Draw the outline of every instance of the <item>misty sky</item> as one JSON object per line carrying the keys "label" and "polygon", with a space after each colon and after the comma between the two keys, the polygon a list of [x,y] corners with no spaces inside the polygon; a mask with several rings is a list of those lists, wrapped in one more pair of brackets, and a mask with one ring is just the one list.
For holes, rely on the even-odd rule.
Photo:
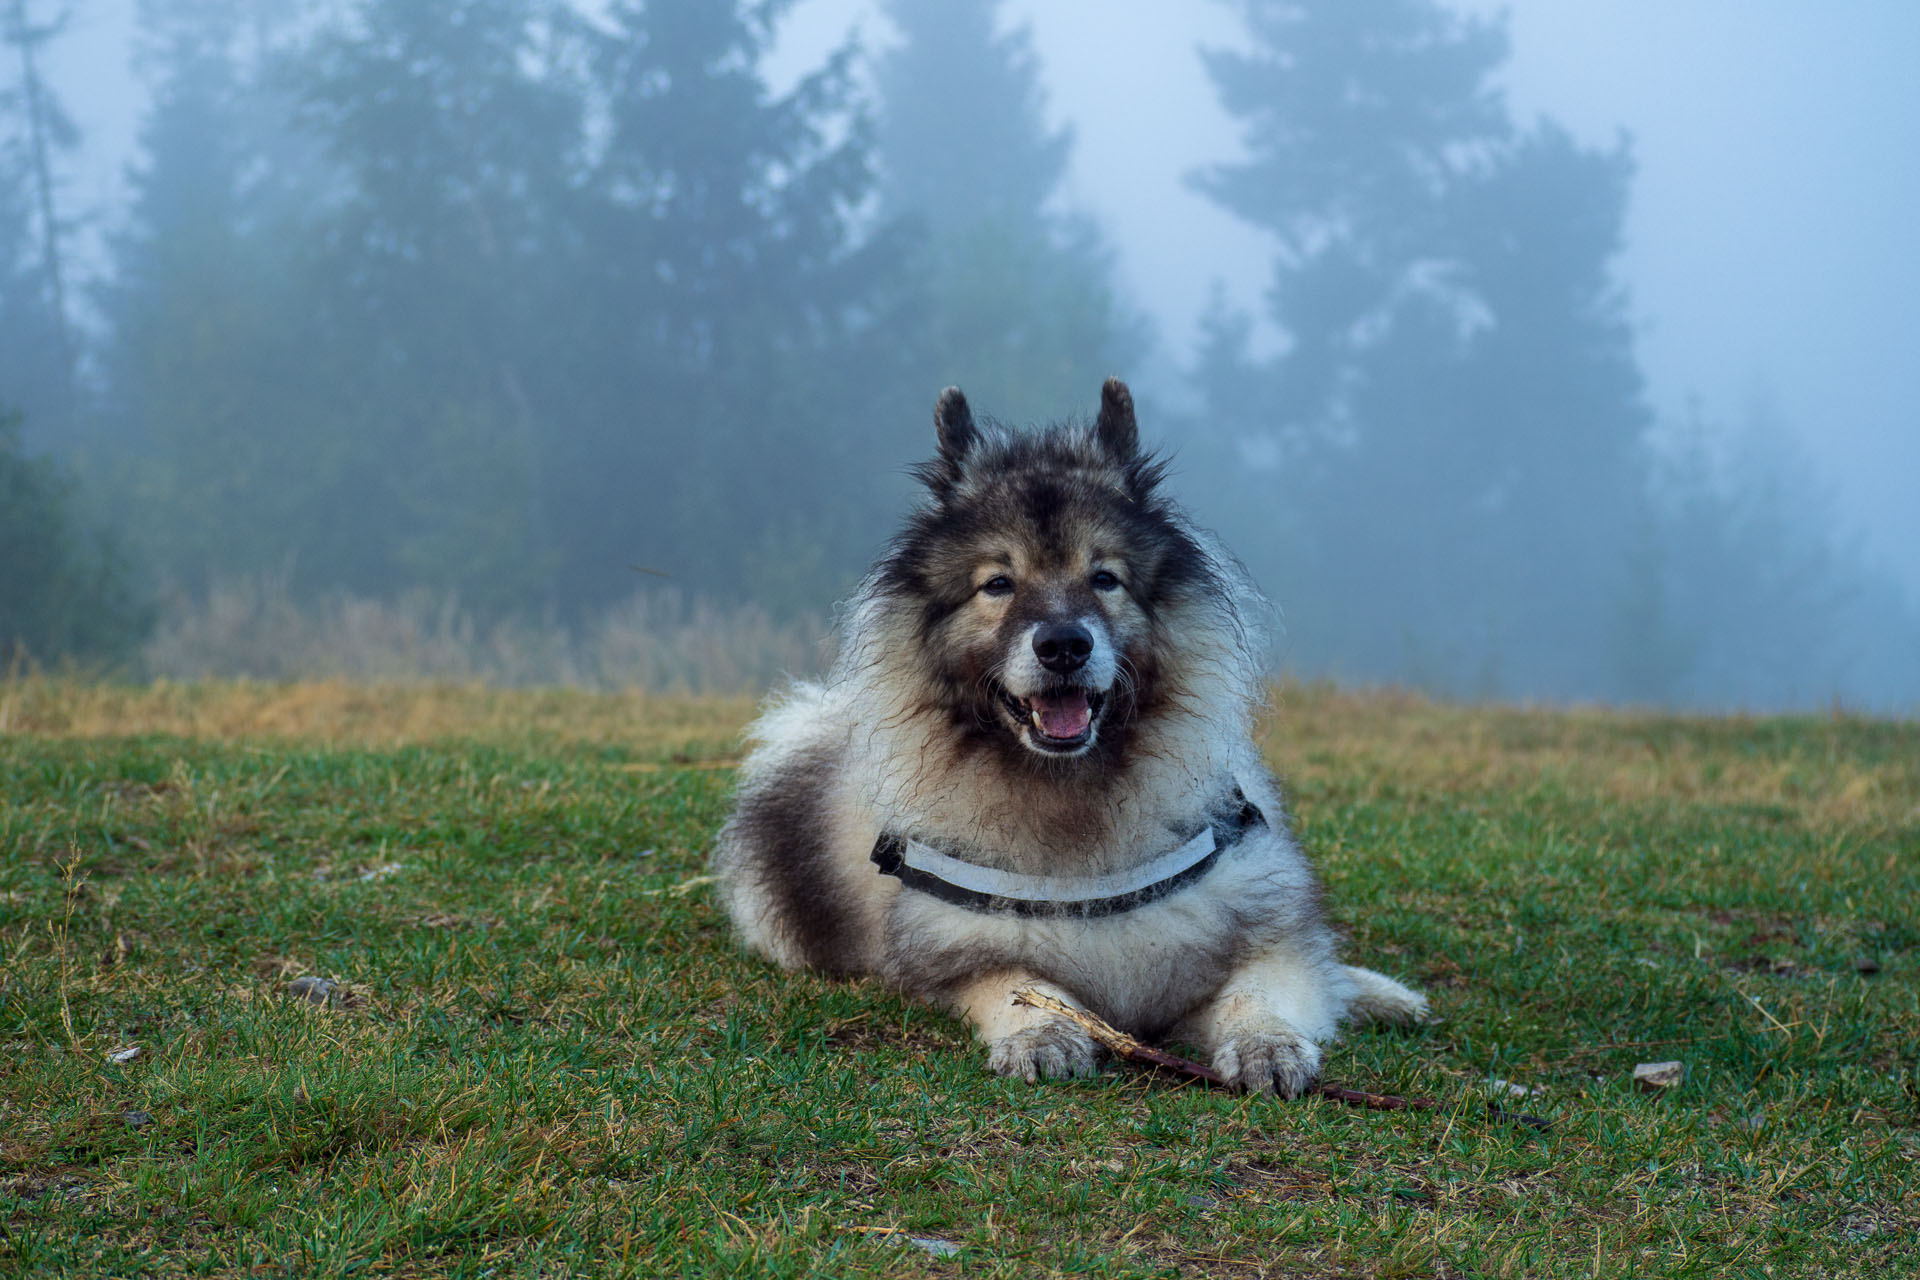
{"label": "misty sky", "polygon": [[[1840,516],[1920,595],[1920,357],[1920,259],[1911,230],[1920,202],[1920,10],[1911,0],[1858,0],[1841,8],[1805,0],[1608,0],[1457,0],[1476,12],[1510,11],[1514,51],[1508,89],[1523,118],[1547,113],[1596,143],[1629,131],[1639,163],[1621,278],[1629,286],[1657,409],[1673,417],[1695,396],[1711,418],[1736,419],[1754,402],[1768,402],[1821,463],[1810,484],[1829,486]],[[1194,45],[1234,43],[1237,25],[1225,6],[1152,0],[1008,0],[1007,18],[1030,24],[1052,86],[1052,112],[1077,131],[1071,202],[1100,219],[1119,252],[1123,281],[1177,361],[1189,353],[1198,316],[1216,283],[1240,305],[1257,308],[1267,275],[1265,243],[1185,187],[1192,168],[1235,155],[1235,128],[1213,102]],[[69,189],[80,205],[112,210],[132,148],[142,97],[127,68],[131,0],[73,0],[74,26],[48,70],[88,138],[90,158]],[[787,20],[772,74],[788,81],[858,23],[870,44],[888,34],[866,0],[799,0]]]}

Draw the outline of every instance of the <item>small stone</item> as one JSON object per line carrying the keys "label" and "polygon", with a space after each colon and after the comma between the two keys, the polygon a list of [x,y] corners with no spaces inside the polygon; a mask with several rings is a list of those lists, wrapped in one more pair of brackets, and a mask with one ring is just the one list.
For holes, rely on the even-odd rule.
{"label": "small stone", "polygon": [[1633,1080],[1642,1089],[1649,1092],[1659,1092],[1679,1086],[1684,1080],[1686,1071],[1685,1064],[1680,1061],[1637,1064],[1634,1069]]}
{"label": "small stone", "polygon": [[1853,967],[1855,972],[1864,975],[1878,974],[1881,970],[1881,966],[1877,959],[1870,957],[1861,957],[1854,962]]}
{"label": "small stone", "polygon": [[142,1052],[141,1048],[137,1046],[129,1046],[110,1051],[107,1055],[107,1060],[112,1063],[123,1064],[131,1063],[140,1057]]}
{"label": "small stone", "polygon": [[336,988],[336,984],[325,978],[314,976],[304,976],[292,980],[287,987],[287,994],[291,997],[304,1000],[310,1003],[323,1006],[328,1004]]}
{"label": "small stone", "polygon": [[954,1256],[960,1252],[961,1248],[958,1244],[940,1238],[909,1235],[907,1241],[936,1259]]}
{"label": "small stone", "polygon": [[1867,1213],[1855,1213],[1847,1216],[1840,1222],[1841,1234],[1849,1242],[1860,1243],[1881,1233],[1884,1229],[1883,1224],[1872,1215]]}
{"label": "small stone", "polygon": [[149,1113],[139,1110],[130,1110],[122,1113],[121,1117],[124,1123],[130,1127],[136,1129],[144,1128],[153,1122],[153,1118]]}
{"label": "small stone", "polygon": [[1523,1085],[1490,1075],[1484,1079],[1484,1085],[1494,1092],[1513,1097],[1527,1097],[1544,1096],[1545,1090],[1541,1088]]}

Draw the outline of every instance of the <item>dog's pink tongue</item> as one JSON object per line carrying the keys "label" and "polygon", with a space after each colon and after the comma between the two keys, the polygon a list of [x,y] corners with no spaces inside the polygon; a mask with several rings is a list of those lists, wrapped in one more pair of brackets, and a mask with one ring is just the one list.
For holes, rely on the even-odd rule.
{"label": "dog's pink tongue", "polygon": [[1057,739],[1069,739],[1077,737],[1087,730],[1091,717],[1090,702],[1084,690],[1072,690],[1054,695],[1036,695],[1031,698],[1031,704],[1044,734]]}

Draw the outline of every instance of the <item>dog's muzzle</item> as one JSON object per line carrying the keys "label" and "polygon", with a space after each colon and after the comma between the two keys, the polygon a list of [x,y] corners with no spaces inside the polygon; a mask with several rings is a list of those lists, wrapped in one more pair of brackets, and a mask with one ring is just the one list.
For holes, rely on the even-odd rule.
{"label": "dog's muzzle", "polygon": [[1038,749],[1053,753],[1068,753],[1084,747],[1091,739],[1105,702],[1104,693],[1075,686],[1059,686],[1037,692],[1024,698],[1005,692],[1002,697],[1013,720],[1024,728],[1027,741]]}

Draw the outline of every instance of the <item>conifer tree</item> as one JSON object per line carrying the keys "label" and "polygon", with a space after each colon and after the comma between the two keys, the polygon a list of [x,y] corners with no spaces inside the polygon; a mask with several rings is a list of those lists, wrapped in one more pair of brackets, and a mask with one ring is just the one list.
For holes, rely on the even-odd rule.
{"label": "conifer tree", "polygon": [[0,399],[27,413],[31,431],[41,440],[69,443],[77,412],[76,339],[71,322],[65,243],[71,220],[61,205],[58,164],[80,144],[79,133],[41,70],[44,50],[65,29],[65,17],[46,20],[25,0],[0,0],[0,49],[5,65],[0,72]]}
{"label": "conifer tree", "polygon": [[566,464],[582,499],[567,510],[568,540],[587,565],[647,565],[704,594],[753,597],[776,607],[817,607],[856,575],[883,529],[870,495],[909,435],[897,401],[898,260],[889,236],[856,234],[855,219],[870,192],[869,129],[852,99],[852,48],[841,50],[784,96],[771,94],[758,69],[782,5],[713,4],[703,0],[617,0],[594,50],[594,94],[609,131],[591,172],[582,242],[598,273],[581,297],[598,336],[586,380],[603,398]]}
{"label": "conifer tree", "polygon": [[361,0],[349,17],[300,50],[290,74],[303,93],[302,124],[321,140],[348,193],[330,212],[315,298],[328,324],[325,346],[357,380],[334,396],[342,485],[380,539],[342,567],[363,590],[415,583],[459,590],[467,603],[484,611],[555,603],[556,547],[548,450],[565,419],[564,329],[554,321],[569,308],[567,208],[580,156],[583,105],[571,72],[570,11],[551,0],[460,0],[425,7],[410,0]]}
{"label": "conifer tree", "polygon": [[239,0],[150,0],[141,6],[139,63],[150,80],[152,98],[141,129],[129,216],[111,240],[113,271],[97,294],[108,325],[100,361],[106,381],[103,409],[90,434],[90,465],[110,501],[136,531],[149,568],[173,588],[199,592],[216,578],[277,568],[327,537],[326,483],[311,433],[296,429],[312,399],[314,349],[299,288],[297,233],[262,186],[275,135],[286,119],[261,84],[257,49],[250,60],[239,47]]}
{"label": "conifer tree", "polygon": [[1288,511],[1290,540],[1281,555],[1260,556],[1261,538],[1245,538],[1288,613],[1290,655],[1303,666],[1361,678],[1411,678],[1454,693],[1597,695],[1614,691],[1618,670],[1610,648],[1641,481],[1639,458],[1647,417],[1622,297],[1611,278],[1632,170],[1625,149],[1586,149],[1550,123],[1517,127],[1493,82],[1507,52],[1502,22],[1465,18],[1431,0],[1241,0],[1254,49],[1208,55],[1223,103],[1242,123],[1248,158],[1200,175],[1203,191],[1277,240],[1269,317],[1284,338],[1278,356],[1253,360],[1230,324],[1205,355],[1207,422],[1264,445],[1274,462],[1250,504]]}
{"label": "conifer tree", "polygon": [[20,441],[20,415],[0,405],[0,662],[11,664],[22,656],[46,665],[64,659],[109,663],[127,658],[151,622],[151,613],[132,591],[127,563],[115,543],[86,530],[75,506],[72,478],[48,456],[30,456]]}
{"label": "conifer tree", "polygon": [[1025,28],[997,31],[999,0],[891,0],[886,9],[900,39],[879,61],[876,78],[881,114],[878,139],[885,209],[919,231],[916,270],[924,280],[919,381],[928,386],[961,383],[975,403],[1012,418],[1052,418],[1082,407],[1106,375],[1129,371],[1148,349],[1146,326],[1121,303],[1112,283],[1112,260],[1092,223],[1063,209],[1060,193],[1073,143],[1070,130],[1048,127],[1038,61]]}

